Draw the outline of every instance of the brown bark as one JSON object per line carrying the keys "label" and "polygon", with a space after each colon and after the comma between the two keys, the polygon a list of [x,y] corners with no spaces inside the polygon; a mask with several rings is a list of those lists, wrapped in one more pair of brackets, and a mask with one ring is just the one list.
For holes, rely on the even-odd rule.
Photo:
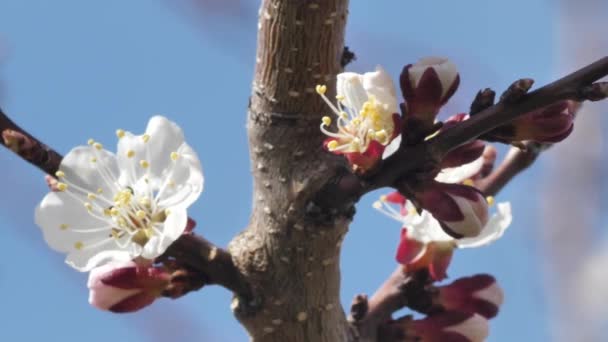
{"label": "brown bark", "polygon": [[348,0],[302,1],[264,0],[261,7],[255,75],[249,109],[248,128],[254,183],[253,213],[248,228],[234,239],[229,247],[237,266],[243,273],[253,289],[253,304],[236,302],[233,307],[254,341],[346,341],[349,326],[340,303],[340,282],[339,259],[341,242],[347,230],[350,218],[348,214],[323,215],[323,209],[311,202],[311,198],[341,166],[341,160],[331,156],[322,150],[323,137],[319,129],[320,120],[326,109],[314,89],[317,84],[325,83],[332,89],[334,76],[342,70],[340,64]]}

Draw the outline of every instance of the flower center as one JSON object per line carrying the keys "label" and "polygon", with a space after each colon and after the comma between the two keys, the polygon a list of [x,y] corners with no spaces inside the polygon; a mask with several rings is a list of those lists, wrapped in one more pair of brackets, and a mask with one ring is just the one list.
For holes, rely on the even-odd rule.
{"label": "flower center", "polygon": [[325,85],[320,85],[315,88],[317,92],[329,106],[337,117],[337,132],[332,132],[326,129],[332,124],[332,119],[327,116],[323,117],[320,129],[326,135],[334,139],[327,146],[330,151],[343,152],[365,152],[372,141],[376,141],[383,145],[387,145],[395,129],[393,119],[387,104],[380,103],[374,96],[368,95],[367,101],[363,102],[362,108],[352,108],[345,105],[345,96],[336,96],[337,102],[335,106],[325,95],[327,89]]}
{"label": "flower center", "polygon": [[[57,190],[65,193],[82,204],[89,215],[104,223],[102,227],[92,227],[70,230],[79,233],[93,233],[108,232],[108,238],[91,245],[81,241],[74,243],[74,249],[80,250],[94,247],[112,240],[121,248],[125,248],[132,243],[144,247],[153,236],[162,235],[163,225],[167,217],[170,213],[168,208],[177,200],[165,201],[161,200],[163,193],[169,189],[175,188],[175,182],[171,180],[175,163],[180,157],[177,152],[172,152],[169,157],[173,162],[170,168],[166,171],[166,178],[160,188],[152,188],[149,171],[150,164],[145,158],[135,163],[135,152],[131,150],[126,152],[128,158],[134,160],[133,164],[129,166],[129,182],[134,187],[119,185],[118,178],[104,161],[105,156],[100,153],[103,149],[102,145],[90,139],[88,144],[92,147],[93,155],[90,160],[99,175],[100,182],[98,190],[92,191],[79,186],[68,180],[64,171],[57,171],[56,176],[59,181],[56,186]],[[183,196],[187,196],[193,190],[189,188],[182,188],[177,201]],[[145,174],[137,179],[135,170],[136,166],[146,170]],[[62,223],[59,228],[63,231],[70,229],[71,224]],[[150,139],[150,135],[142,135],[142,139],[146,144]],[[126,133],[120,129],[117,134],[120,140]]]}

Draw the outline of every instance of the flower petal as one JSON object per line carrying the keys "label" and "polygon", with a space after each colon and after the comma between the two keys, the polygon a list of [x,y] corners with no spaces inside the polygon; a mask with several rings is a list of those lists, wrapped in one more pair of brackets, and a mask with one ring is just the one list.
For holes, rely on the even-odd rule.
{"label": "flower petal", "polygon": [[512,220],[511,206],[509,202],[497,203],[497,212],[490,219],[478,237],[464,238],[457,241],[458,248],[469,248],[478,247],[492,243],[501,237],[509,226]]}
{"label": "flower petal", "polygon": [[183,207],[173,207],[169,209],[169,214],[167,217],[161,230],[162,234],[161,236],[154,235],[146,244],[143,249],[141,256],[147,259],[153,259],[163,254],[170,245],[181,236],[186,228],[188,218],[186,209]]}
{"label": "flower petal", "polygon": [[184,142],[176,151],[179,157],[173,163],[172,168],[163,177],[160,182],[164,185],[164,189],[161,185],[161,193],[158,194],[158,201],[162,204],[169,206],[181,206],[185,208],[191,205],[200,195],[203,189],[204,183],[204,179],[202,171],[202,167],[197,155],[191,147]]}
{"label": "flower petal", "polygon": [[372,95],[381,103],[387,106],[390,113],[398,113],[398,107],[395,87],[391,78],[381,66],[377,66],[376,71],[363,74],[363,87],[368,95]]}
{"label": "flower petal", "polygon": [[459,183],[474,176],[479,173],[484,164],[484,158],[480,157],[473,162],[456,167],[442,169],[435,179],[436,181],[444,183]]}
{"label": "flower petal", "polygon": [[103,149],[98,150],[91,146],[79,146],[74,148],[63,158],[59,168],[66,175],[63,177],[68,182],[89,192],[95,193],[100,188],[106,192],[111,189],[114,185],[107,183],[117,178],[119,172],[116,158],[113,153]]}
{"label": "flower petal", "polygon": [[106,264],[112,261],[130,261],[134,257],[131,253],[121,250],[120,251],[113,241],[108,239],[106,242],[89,248],[85,245],[81,250],[76,250],[67,254],[66,263],[77,270],[83,272],[89,271],[96,267]]}
{"label": "flower petal", "polygon": [[363,103],[369,99],[363,86],[362,79],[362,75],[351,72],[337,74],[337,96],[344,96],[343,102],[347,107],[359,110],[363,107]]}
{"label": "flower petal", "polygon": [[[46,242],[53,249],[60,252],[66,252],[74,250],[74,245],[79,241],[94,241],[107,238],[111,228],[107,222],[94,217],[90,214],[81,202],[64,192],[51,192],[45,196],[35,211],[35,223],[41,228]],[[108,226],[107,230],[91,231],[93,229],[98,228]]]}

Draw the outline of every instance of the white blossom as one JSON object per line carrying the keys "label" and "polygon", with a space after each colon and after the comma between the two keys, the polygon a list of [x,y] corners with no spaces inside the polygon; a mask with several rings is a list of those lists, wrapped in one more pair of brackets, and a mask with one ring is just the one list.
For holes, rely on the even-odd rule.
{"label": "white blossom", "polygon": [[89,145],[76,147],[65,156],[56,175],[58,179],[57,191],[48,193],[36,209],[35,220],[42,230],[45,239],[51,248],[67,254],[66,263],[80,271],[86,271],[112,261],[126,261],[140,257],[151,260],[159,256],[183,233],[188,219],[187,208],[198,198],[203,188],[202,169],[197,155],[185,141],[182,130],[174,123],[161,116],[150,118],[145,134],[137,135],[121,130],[116,131],[119,141],[116,155],[104,149],[101,144],[90,139]]}

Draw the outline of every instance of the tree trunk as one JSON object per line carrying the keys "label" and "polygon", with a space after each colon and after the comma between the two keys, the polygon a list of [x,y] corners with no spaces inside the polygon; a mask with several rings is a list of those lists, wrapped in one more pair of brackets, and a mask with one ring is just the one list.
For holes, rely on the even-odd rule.
{"label": "tree trunk", "polygon": [[353,213],[352,203],[342,210],[329,210],[315,204],[313,200],[319,190],[340,171],[344,169],[343,161],[322,150],[323,137],[319,129],[321,117],[327,109],[315,91],[316,84],[327,84],[330,89],[335,88],[335,75],[341,71],[341,58],[348,0],[301,1],[297,0],[263,0],[260,12],[255,75],[248,116],[248,129],[254,186],[253,211],[249,226],[231,242],[229,247],[237,265],[253,288],[253,298],[250,303],[241,303],[242,298],[233,301],[233,308],[254,341],[333,342],[347,340],[349,328],[344,312],[340,304],[340,274],[339,265],[340,247]]}

